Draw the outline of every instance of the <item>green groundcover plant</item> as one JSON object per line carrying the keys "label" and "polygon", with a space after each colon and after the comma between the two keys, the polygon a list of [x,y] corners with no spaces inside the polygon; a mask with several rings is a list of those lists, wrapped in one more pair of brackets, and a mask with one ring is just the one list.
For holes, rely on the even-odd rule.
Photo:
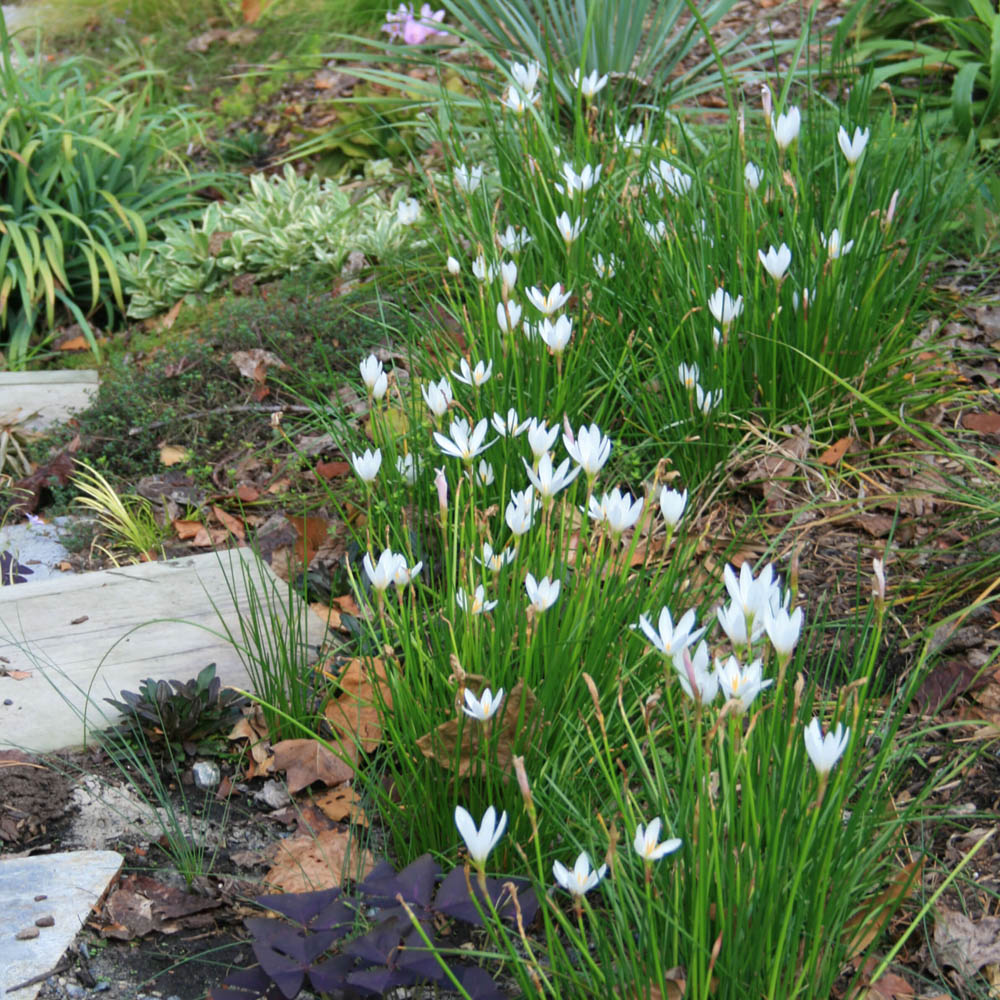
{"label": "green groundcover plant", "polygon": [[[149,244],[144,251],[118,258],[118,264],[129,298],[128,315],[137,319],[158,314],[189,294],[210,293],[235,274],[248,273],[265,278],[279,277],[312,265],[336,274],[352,250],[378,259],[402,246],[414,218],[405,188],[397,188],[386,202],[374,190],[353,204],[347,190],[329,178],[300,177],[289,164],[281,176],[252,175],[249,191],[231,203],[212,202],[197,223],[187,220],[163,223],[163,239]],[[387,165],[383,162],[366,164],[366,173],[374,177]]]}
{"label": "green groundcover plant", "polygon": [[207,182],[207,175],[191,176],[178,156],[193,134],[194,120],[184,107],[157,107],[149,101],[148,76],[138,72],[108,84],[83,58],[70,58],[55,64],[29,58],[0,24],[0,84],[4,108],[0,124],[0,334],[10,367],[19,367],[45,343],[46,331],[68,317],[78,323],[95,354],[100,354],[93,324],[111,325],[126,308],[116,255],[145,245],[150,229],[162,220],[192,211],[196,189]]}

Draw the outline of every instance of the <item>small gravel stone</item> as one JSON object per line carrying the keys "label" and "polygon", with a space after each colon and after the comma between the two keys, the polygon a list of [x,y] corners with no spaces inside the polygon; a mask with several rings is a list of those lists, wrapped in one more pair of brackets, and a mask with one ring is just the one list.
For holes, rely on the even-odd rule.
{"label": "small gravel stone", "polygon": [[35,926],[41,928],[54,926],[55,921],[53,916],[51,914],[40,917],[35,920]]}
{"label": "small gravel stone", "polygon": [[192,770],[195,785],[202,790],[209,790],[217,787],[221,779],[220,769],[216,763],[209,761],[198,761],[193,765]]}
{"label": "small gravel stone", "polygon": [[285,787],[280,783],[273,780],[268,780],[263,786],[254,796],[255,799],[262,802],[272,809],[279,809],[289,804],[291,800]]}
{"label": "small gravel stone", "polygon": [[8,698],[3,701],[4,706],[9,706],[13,705],[13,700],[9,698]]}
{"label": "small gravel stone", "polygon": [[82,987],[75,984],[66,984],[65,989],[67,996],[73,1000],[77,1000],[86,996],[87,990]]}
{"label": "small gravel stone", "polygon": [[48,898],[46,894],[39,894],[34,897],[34,901],[37,902],[43,901]]}
{"label": "small gravel stone", "polygon": [[15,936],[16,940],[28,940],[36,938],[39,936],[39,929],[36,927],[28,927],[17,932]]}

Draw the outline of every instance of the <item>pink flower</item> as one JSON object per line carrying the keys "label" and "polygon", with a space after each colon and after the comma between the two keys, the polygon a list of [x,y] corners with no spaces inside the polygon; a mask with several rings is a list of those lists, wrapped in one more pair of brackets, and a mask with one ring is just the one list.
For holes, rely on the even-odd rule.
{"label": "pink flower", "polygon": [[434,36],[447,36],[447,32],[435,27],[443,21],[445,10],[432,11],[429,3],[423,3],[419,16],[415,15],[412,5],[400,4],[396,11],[389,11],[386,15],[386,24],[381,27],[394,40],[402,39],[406,45],[419,45]]}

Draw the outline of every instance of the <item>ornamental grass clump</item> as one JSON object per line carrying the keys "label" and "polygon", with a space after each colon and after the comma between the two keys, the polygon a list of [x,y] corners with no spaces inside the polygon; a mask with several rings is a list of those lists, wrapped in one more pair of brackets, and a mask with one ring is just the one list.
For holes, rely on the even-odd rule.
{"label": "ornamental grass clump", "polygon": [[877,413],[907,352],[911,306],[899,290],[916,295],[938,212],[913,132],[873,122],[870,141],[838,143],[833,114],[788,109],[726,139],[649,114],[641,124],[601,105],[598,87],[585,112],[551,106],[541,66],[516,65],[505,82],[503,108],[490,118],[486,165],[464,158],[432,184],[418,227],[438,226],[440,300],[462,333],[453,340],[413,323],[408,371],[363,360],[353,390],[370,389],[365,441],[320,404],[316,418],[353,458],[363,518],[353,517],[359,554],[349,562],[366,646],[386,662],[386,689],[376,693],[385,749],[358,772],[402,863],[428,851],[460,859],[462,841],[477,875],[530,877],[542,903],[540,924],[511,928],[483,912],[493,960],[503,960],[523,994],[546,996],[812,997],[828,995],[837,976],[858,971],[912,887],[917,866],[903,829],[921,815],[940,775],[896,811],[892,802],[918,735],[901,728],[920,670],[899,686],[878,677],[886,591],[833,635],[817,601],[769,563],[728,566],[700,517],[708,476],[755,414],[836,416],[863,401]]}

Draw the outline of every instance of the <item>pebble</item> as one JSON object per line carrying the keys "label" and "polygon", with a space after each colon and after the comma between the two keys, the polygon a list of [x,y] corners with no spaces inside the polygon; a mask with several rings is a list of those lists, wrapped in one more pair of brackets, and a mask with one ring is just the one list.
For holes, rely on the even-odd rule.
{"label": "pebble", "polygon": [[192,770],[195,785],[200,789],[205,791],[213,789],[220,783],[221,777],[220,769],[216,763],[209,761],[198,761],[193,765]]}
{"label": "pebble", "polygon": [[268,780],[259,791],[255,793],[254,798],[264,803],[272,809],[279,809],[289,804],[291,800],[285,787],[280,783],[274,780]]}
{"label": "pebble", "polygon": [[88,991],[82,987],[75,984],[66,984],[65,989],[66,995],[73,1000],[77,1000],[86,996]]}
{"label": "pebble", "polygon": [[54,926],[55,921],[53,916],[51,914],[40,917],[35,920],[35,926],[41,928],[50,927]]}
{"label": "pebble", "polygon": [[28,940],[36,938],[39,936],[39,929],[36,927],[27,927],[17,932],[15,936],[15,940]]}
{"label": "pebble", "polygon": [[5,699],[4,698],[3,705],[6,706],[10,707],[9,706],[13,705],[13,700],[9,698]]}

